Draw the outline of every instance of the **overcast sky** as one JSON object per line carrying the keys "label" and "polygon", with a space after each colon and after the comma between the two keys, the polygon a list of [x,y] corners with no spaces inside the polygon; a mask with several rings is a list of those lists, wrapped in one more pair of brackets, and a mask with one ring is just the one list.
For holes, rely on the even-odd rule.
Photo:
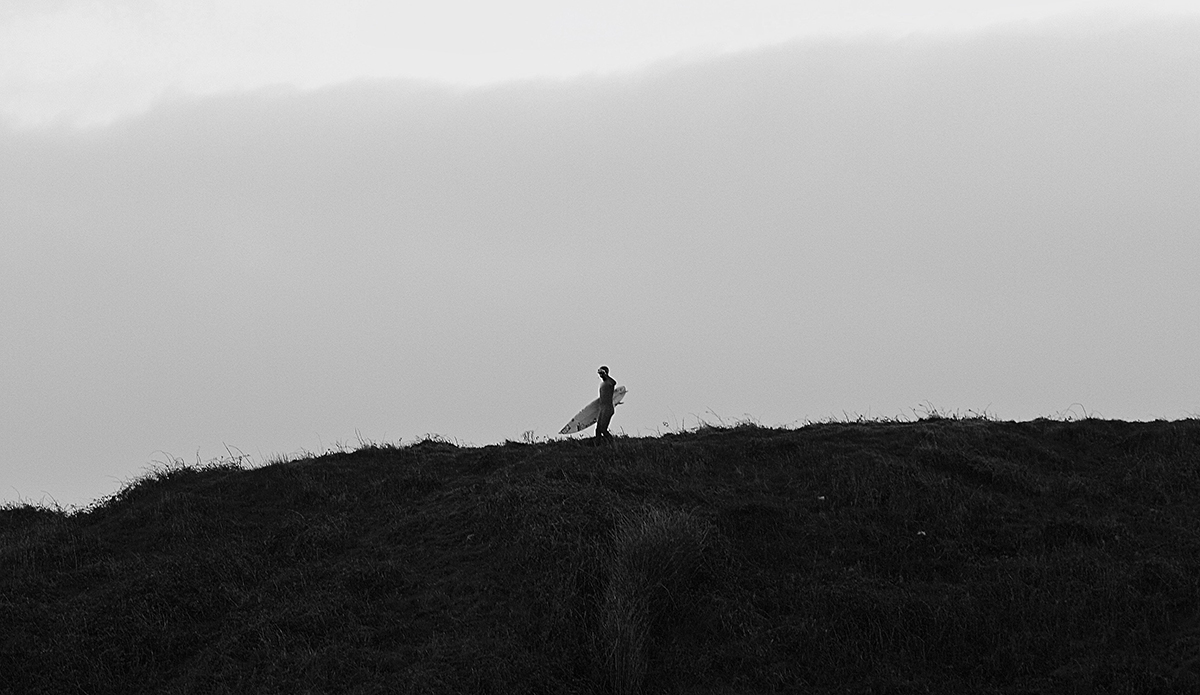
{"label": "overcast sky", "polygon": [[574,9],[558,2],[464,3],[281,2],[20,1],[0,8],[0,499],[86,505],[168,457],[207,460],[237,451],[262,459],[365,441],[408,441],[430,432],[475,445],[553,434],[596,393],[600,363],[630,390],[612,428],[634,436],[749,416],[768,426],[833,418],[910,416],[927,408],[1016,419],[1088,413],[1116,419],[1179,418],[1200,414],[1200,14],[1183,3],[853,3],[608,2]]}

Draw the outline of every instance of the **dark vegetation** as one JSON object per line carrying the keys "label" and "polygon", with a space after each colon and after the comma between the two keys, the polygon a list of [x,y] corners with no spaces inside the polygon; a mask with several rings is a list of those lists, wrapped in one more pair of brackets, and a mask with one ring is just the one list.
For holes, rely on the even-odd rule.
{"label": "dark vegetation", "polygon": [[1200,685],[1200,422],[1038,421],[1016,423],[932,416],[915,422],[829,422],[786,431],[746,425],[619,440],[610,448],[563,440],[466,448],[432,438],[409,446],[378,446],[253,468],[229,460],[202,466],[166,465],[86,510],[70,512],[25,505],[0,509],[0,691],[16,693],[1198,693]]}

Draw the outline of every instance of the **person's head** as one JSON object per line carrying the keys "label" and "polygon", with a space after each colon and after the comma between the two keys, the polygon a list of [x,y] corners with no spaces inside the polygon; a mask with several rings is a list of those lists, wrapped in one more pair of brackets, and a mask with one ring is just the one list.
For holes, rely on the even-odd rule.
{"label": "person's head", "polygon": [[609,370],[607,366],[602,366],[598,369],[597,373],[603,377],[608,375]]}

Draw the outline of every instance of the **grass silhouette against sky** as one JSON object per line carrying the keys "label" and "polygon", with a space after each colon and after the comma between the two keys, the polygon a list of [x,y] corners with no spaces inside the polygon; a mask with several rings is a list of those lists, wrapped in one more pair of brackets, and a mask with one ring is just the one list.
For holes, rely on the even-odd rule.
{"label": "grass silhouette against sky", "polygon": [[14,505],[0,511],[0,667],[7,692],[167,692],[634,693],[639,692],[1192,693],[1200,686],[1200,507],[1200,423],[1194,420],[1141,423],[1097,420],[1012,422],[931,415],[918,421],[829,422],[788,430],[753,426],[711,427],[647,438],[618,438],[613,448],[558,441],[465,448],[431,438],[403,448],[385,444],[249,469],[235,459],[204,466],[169,464],[83,512]]}

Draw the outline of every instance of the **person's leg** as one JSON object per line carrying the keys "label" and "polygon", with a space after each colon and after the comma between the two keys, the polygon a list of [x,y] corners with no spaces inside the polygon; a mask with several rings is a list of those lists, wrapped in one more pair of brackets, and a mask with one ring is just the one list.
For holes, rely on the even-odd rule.
{"label": "person's leg", "polygon": [[612,417],[613,413],[611,410],[602,410],[599,415],[596,432],[597,440],[606,440],[611,439],[611,435],[608,430],[608,427]]}

